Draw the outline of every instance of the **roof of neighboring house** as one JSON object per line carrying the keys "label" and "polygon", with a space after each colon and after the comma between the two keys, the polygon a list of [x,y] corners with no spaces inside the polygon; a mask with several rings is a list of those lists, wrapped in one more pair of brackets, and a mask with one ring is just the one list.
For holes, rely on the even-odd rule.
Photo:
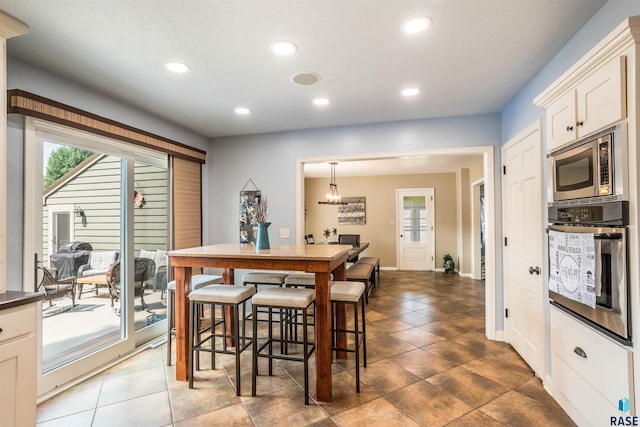
{"label": "roof of neighboring house", "polygon": [[87,158],[75,167],[61,177],[53,183],[48,187],[44,189],[43,194],[43,204],[46,204],[46,199],[57,191],[82,172],[89,168],[98,161],[107,156],[104,154],[93,154]]}

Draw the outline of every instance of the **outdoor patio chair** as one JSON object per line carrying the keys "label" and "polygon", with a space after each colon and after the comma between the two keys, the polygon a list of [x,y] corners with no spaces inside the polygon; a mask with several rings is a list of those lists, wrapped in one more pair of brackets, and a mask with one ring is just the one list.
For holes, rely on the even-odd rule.
{"label": "outdoor patio chair", "polygon": [[92,251],[89,255],[89,259],[86,265],[81,265],[78,269],[78,277],[82,277],[105,274],[119,257],[119,251]]}
{"label": "outdoor patio chair", "polygon": [[168,259],[166,254],[167,250],[149,250],[141,249],[138,256],[140,258],[147,258],[153,260],[155,263],[156,268],[154,276],[151,278],[150,283],[153,287],[154,292],[160,289],[162,297],[164,296],[164,291],[166,290],[167,276],[167,269]]}
{"label": "outdoor patio chair", "polygon": [[44,296],[44,301],[49,301],[49,307],[52,307],[52,300],[70,295],[72,300],[72,307],[75,306],[75,278],[73,277],[58,280],[47,268],[43,266],[36,260],[36,279],[38,275],[38,270],[41,271],[43,276],[40,282],[36,287],[35,292],[41,292]]}
{"label": "outdoor patio chair", "polygon": [[[139,296],[141,299],[141,306],[146,310],[147,306],[144,300],[144,295],[147,282],[155,275],[155,263],[153,260],[146,258],[135,258],[134,261],[135,268],[134,277],[134,296]],[[106,274],[111,301],[111,306],[114,307],[114,302],[120,298],[121,286],[120,275],[121,277],[120,261],[116,261]]]}

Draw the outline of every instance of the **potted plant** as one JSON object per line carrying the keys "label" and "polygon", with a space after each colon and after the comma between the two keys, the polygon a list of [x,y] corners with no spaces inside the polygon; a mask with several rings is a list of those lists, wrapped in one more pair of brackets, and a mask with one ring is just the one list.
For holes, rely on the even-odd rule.
{"label": "potted plant", "polygon": [[[335,227],[332,229],[327,228],[323,230],[323,235],[325,238],[325,242],[326,244],[335,243],[337,242],[337,230]],[[330,241],[329,239],[332,234],[335,237]]]}

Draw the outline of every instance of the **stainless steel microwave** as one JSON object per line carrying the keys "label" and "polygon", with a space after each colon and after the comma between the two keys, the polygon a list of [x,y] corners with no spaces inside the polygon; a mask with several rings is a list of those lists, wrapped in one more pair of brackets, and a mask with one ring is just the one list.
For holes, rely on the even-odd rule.
{"label": "stainless steel microwave", "polygon": [[626,125],[622,123],[611,128],[559,150],[549,154],[550,164],[552,175],[551,179],[552,189],[552,202],[590,198],[599,198],[597,201],[628,200],[625,192],[627,176],[625,164],[627,158]]}

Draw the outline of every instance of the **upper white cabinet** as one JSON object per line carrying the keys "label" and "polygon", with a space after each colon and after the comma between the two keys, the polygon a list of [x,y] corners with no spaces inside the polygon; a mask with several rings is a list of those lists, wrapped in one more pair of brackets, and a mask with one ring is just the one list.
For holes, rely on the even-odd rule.
{"label": "upper white cabinet", "polygon": [[547,134],[547,150],[552,151],[562,146],[606,127],[626,117],[626,56],[618,56],[613,59],[588,75],[581,81],[561,95],[546,108]]}
{"label": "upper white cabinet", "polygon": [[575,141],[605,129],[618,122],[627,119],[627,115],[632,113],[636,98],[635,90],[638,71],[636,64],[636,40],[640,39],[640,15],[628,18],[623,22],[534,99],[534,104],[545,109],[546,123],[546,143],[548,152],[554,151]]}

